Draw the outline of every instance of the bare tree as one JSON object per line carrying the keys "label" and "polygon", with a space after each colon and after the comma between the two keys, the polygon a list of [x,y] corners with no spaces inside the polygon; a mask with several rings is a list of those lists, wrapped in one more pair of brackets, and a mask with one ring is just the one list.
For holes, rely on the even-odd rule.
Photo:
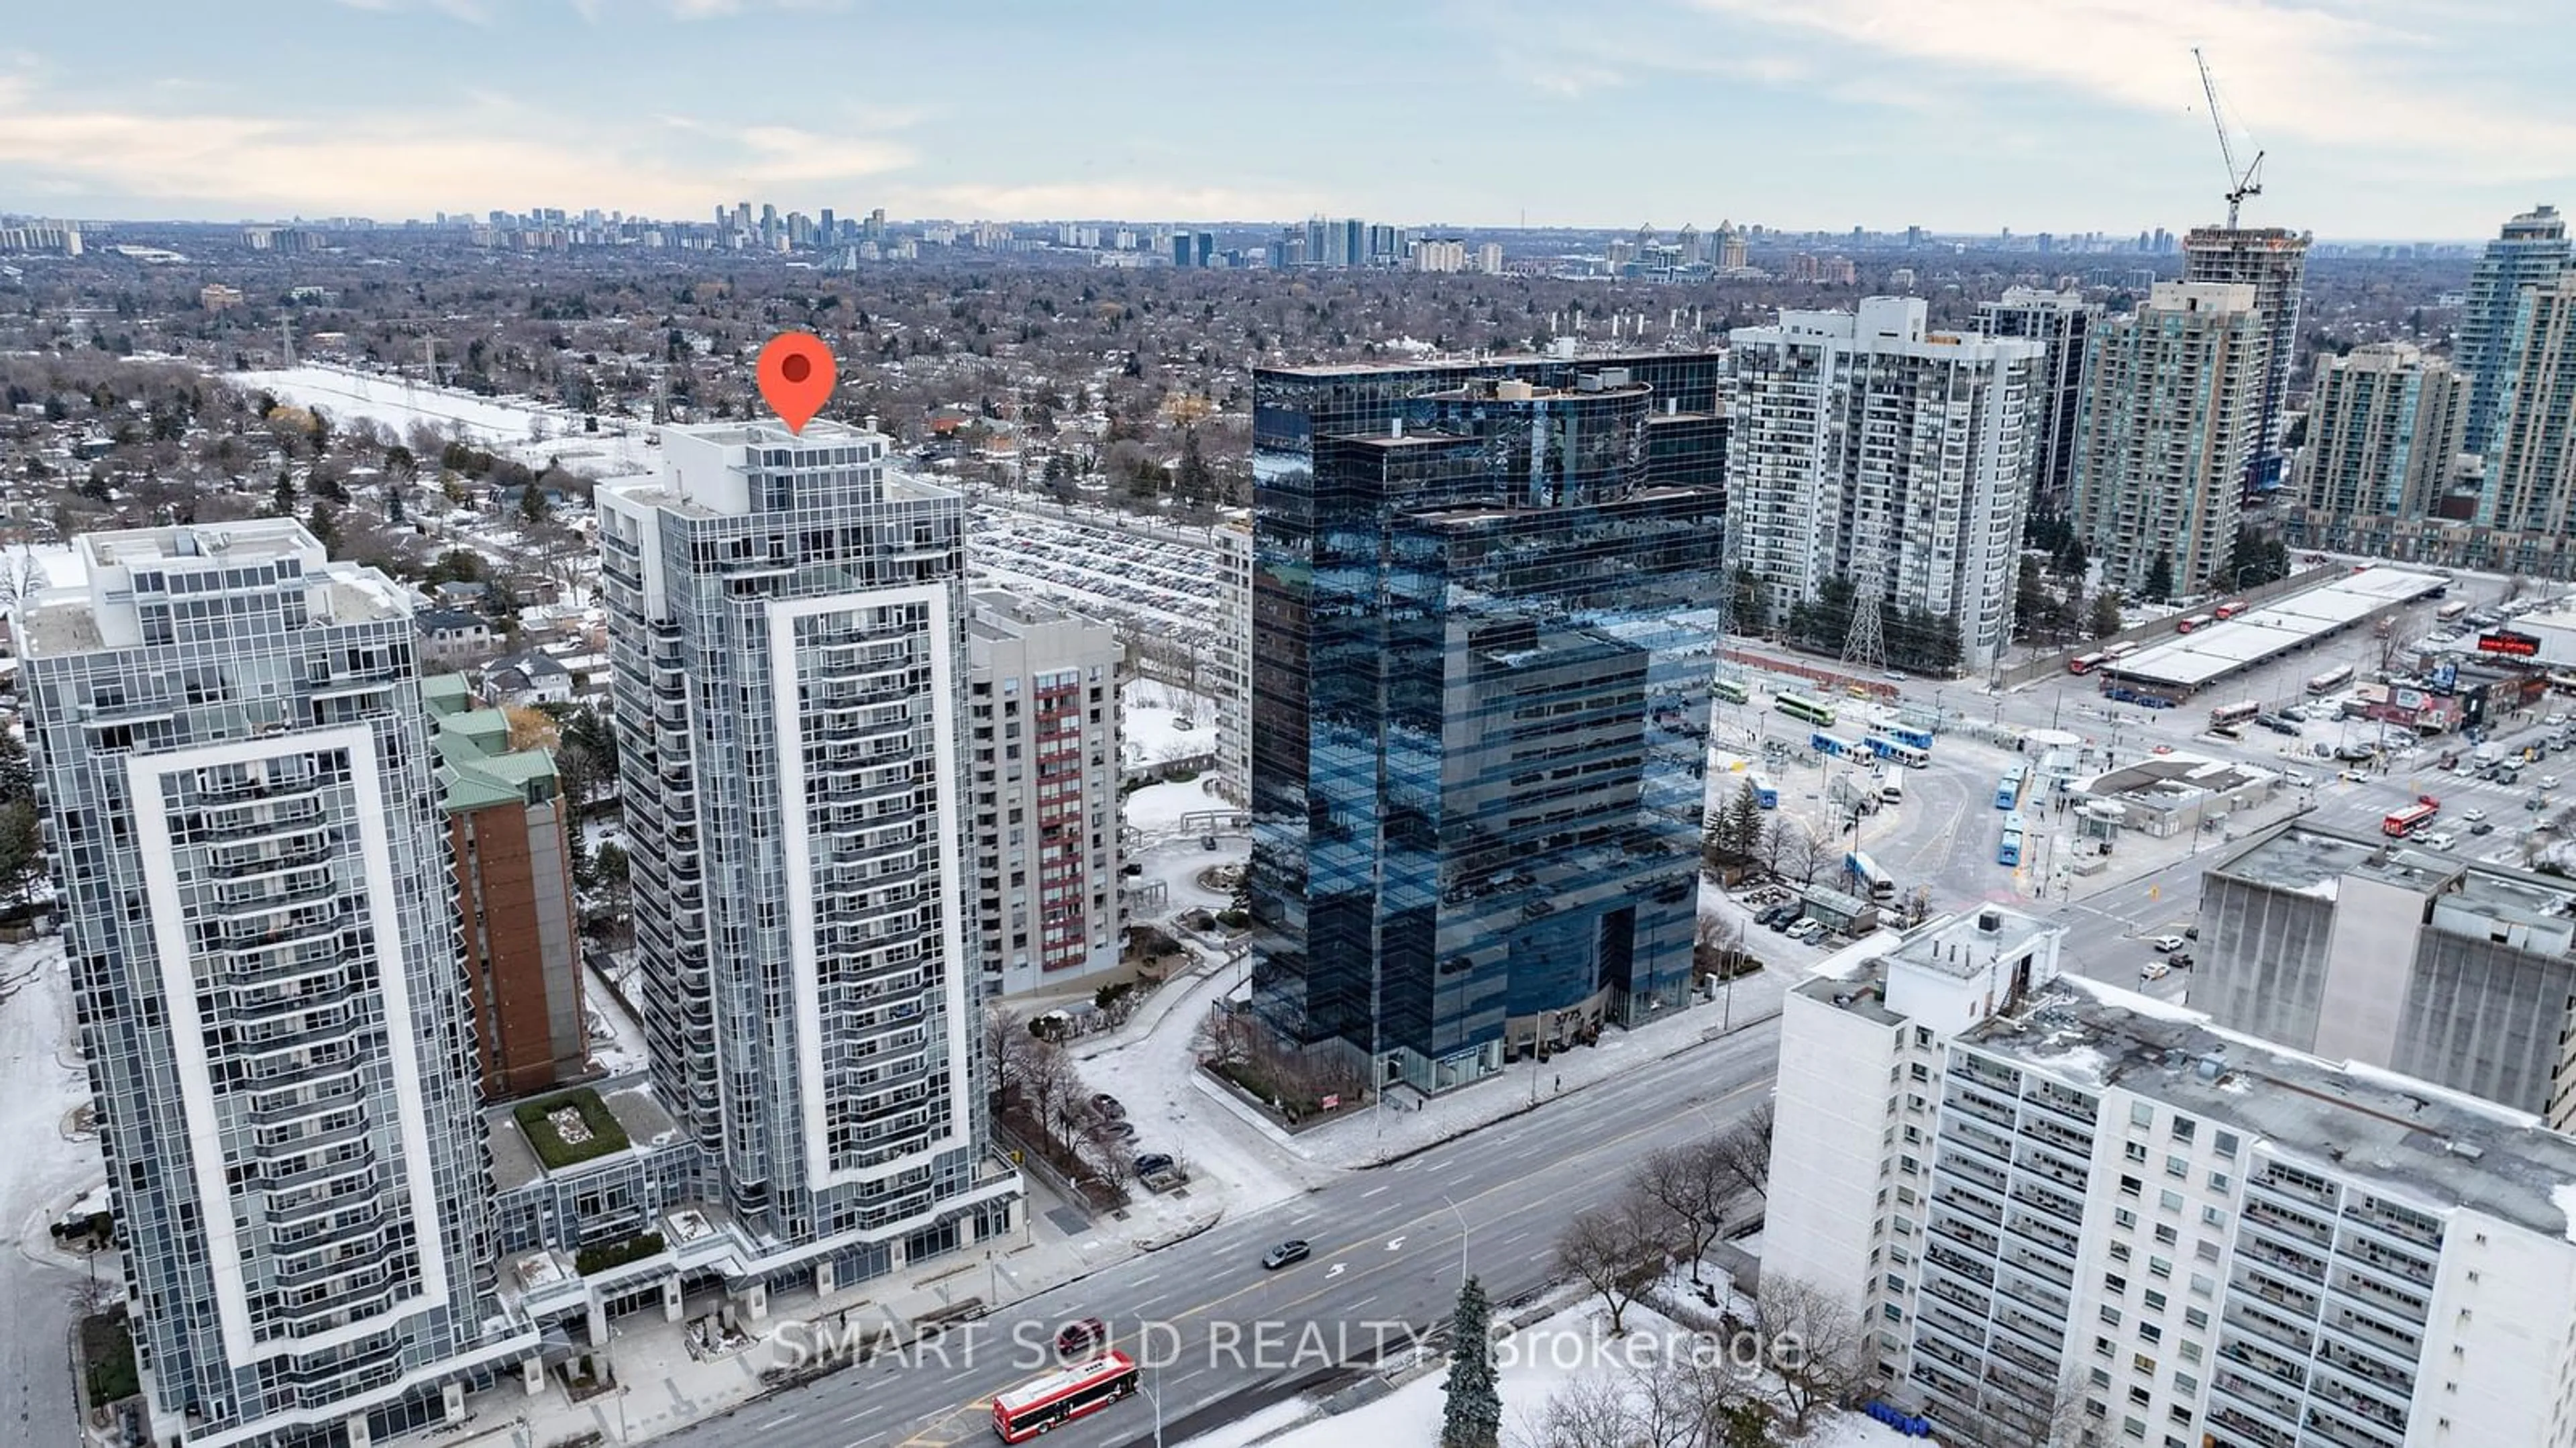
{"label": "bare tree", "polygon": [[1775,873],[1797,878],[1801,884],[1810,884],[1831,857],[1831,845],[1802,823],[1784,820],[1775,822],[1773,828],[1781,837],[1775,849]]}
{"label": "bare tree", "polygon": [[1805,1433],[1816,1410],[1839,1402],[1862,1382],[1861,1350],[1863,1330],[1857,1309],[1852,1304],[1810,1282],[1784,1274],[1765,1273],[1755,1300],[1758,1331],[1773,1375],[1775,1401],[1790,1420],[1794,1435]]}
{"label": "bare tree", "polygon": [[1703,1283],[1703,1256],[1722,1234],[1729,1198],[1736,1183],[1730,1164],[1721,1152],[1719,1141],[1705,1141],[1655,1150],[1641,1162],[1630,1178],[1632,1191],[1653,1203],[1664,1216],[1667,1231],[1686,1248],[1694,1285]]}
{"label": "bare tree", "polygon": [[1717,1170],[1723,1173],[1730,1187],[1748,1191],[1758,1197],[1767,1197],[1767,1184],[1775,1122],[1775,1106],[1767,1099],[1753,1107],[1710,1144]]}
{"label": "bare tree", "polygon": [[1550,1398],[1529,1428],[1514,1435],[1516,1442],[1531,1448],[1635,1448],[1640,1441],[1635,1428],[1636,1413],[1629,1401],[1625,1385],[1609,1374],[1592,1373],[1575,1376]]}
{"label": "bare tree", "polygon": [[1624,1314],[1651,1282],[1666,1253],[1669,1222],[1653,1201],[1631,1190],[1609,1205],[1579,1214],[1567,1224],[1557,1240],[1557,1265],[1599,1293],[1610,1311],[1612,1335],[1625,1333]]}
{"label": "bare tree", "polygon": [[1720,1355],[1704,1351],[1708,1340],[1685,1334],[1661,1342],[1650,1356],[1624,1365],[1617,1374],[1594,1372],[1576,1376],[1549,1399],[1528,1430],[1514,1435],[1516,1444],[1534,1448],[1757,1448],[1771,1441],[1766,1429],[1771,1410],[1753,1394],[1754,1378],[1738,1373]]}

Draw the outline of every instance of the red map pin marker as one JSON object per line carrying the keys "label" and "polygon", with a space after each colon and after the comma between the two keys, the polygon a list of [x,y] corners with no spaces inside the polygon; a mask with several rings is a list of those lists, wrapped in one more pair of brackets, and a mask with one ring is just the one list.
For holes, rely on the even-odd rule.
{"label": "red map pin marker", "polygon": [[763,398],[795,434],[817,414],[835,387],[836,371],[833,356],[820,338],[808,332],[792,331],[779,334],[764,347],[757,364],[757,381]]}

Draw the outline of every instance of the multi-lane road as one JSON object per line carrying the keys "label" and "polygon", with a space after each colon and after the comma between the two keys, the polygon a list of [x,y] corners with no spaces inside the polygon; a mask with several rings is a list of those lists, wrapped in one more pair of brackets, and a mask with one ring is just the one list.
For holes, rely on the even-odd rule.
{"label": "multi-lane road", "polygon": [[[1777,1020],[1707,1042],[1386,1167],[1366,1172],[1008,1308],[952,1333],[933,1350],[884,1354],[665,1437],[694,1448],[757,1441],[764,1448],[928,1448],[990,1439],[990,1398],[1046,1369],[1042,1350],[1061,1323],[1093,1315],[1107,1320],[1119,1346],[1153,1363],[1143,1395],[1053,1431],[1048,1441],[1074,1447],[1153,1444],[1157,1394],[1169,1442],[1334,1379],[1345,1364],[1401,1354],[1413,1333],[1446,1321],[1465,1265],[1502,1301],[1553,1281],[1553,1245],[1570,1217],[1615,1195],[1632,1164],[1657,1147],[1718,1132],[1769,1093],[1778,1048]],[[1260,1265],[1265,1249],[1288,1237],[1313,1243],[1310,1260],[1273,1272]],[[810,1350],[814,1336],[790,1330],[781,1358]]]}

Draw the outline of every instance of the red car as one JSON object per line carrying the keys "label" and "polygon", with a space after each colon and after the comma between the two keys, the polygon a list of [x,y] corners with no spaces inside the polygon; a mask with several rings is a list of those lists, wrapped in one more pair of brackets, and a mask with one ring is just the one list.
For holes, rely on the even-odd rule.
{"label": "red car", "polygon": [[2419,804],[2436,808],[2440,806],[2439,799],[2429,794],[2421,794],[2418,799]]}
{"label": "red car", "polygon": [[1057,1352],[1062,1358],[1071,1359],[1085,1355],[1108,1340],[1108,1331],[1105,1323],[1099,1318],[1087,1318],[1066,1324],[1056,1336],[1054,1344]]}

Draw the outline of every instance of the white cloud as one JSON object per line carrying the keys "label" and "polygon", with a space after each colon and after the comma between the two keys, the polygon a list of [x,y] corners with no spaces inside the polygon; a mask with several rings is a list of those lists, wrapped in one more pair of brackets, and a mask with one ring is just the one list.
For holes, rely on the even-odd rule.
{"label": "white cloud", "polygon": [[821,184],[881,176],[912,163],[912,153],[898,143],[867,134],[834,135],[777,127],[723,127],[683,122],[693,139],[684,148],[656,144],[623,131],[588,131],[580,124],[489,98],[433,116],[378,111],[361,120],[290,120],[217,111],[157,113],[81,107],[74,97],[40,91],[23,77],[0,76],[0,171],[52,192],[180,201],[221,197],[227,208],[401,216],[490,205],[505,198],[578,197],[586,203],[666,216],[695,215],[717,195],[747,185]]}
{"label": "white cloud", "polygon": [[[1692,0],[1702,11],[1790,33],[1800,32],[1942,70],[1982,88],[2004,77],[2044,83],[2135,110],[2202,117],[2206,108],[2189,48],[2202,45],[2217,72],[2230,121],[2248,127],[2259,141],[2288,136],[2329,147],[2443,154],[2484,180],[2565,174],[2576,131],[2559,110],[2516,109],[2497,98],[2443,91],[2422,63],[2444,39],[2398,27],[2423,24],[2428,15],[2372,0],[2329,0],[2299,6],[2268,0],[1799,0]],[[1973,106],[1976,91],[1962,88],[1958,101]]]}

